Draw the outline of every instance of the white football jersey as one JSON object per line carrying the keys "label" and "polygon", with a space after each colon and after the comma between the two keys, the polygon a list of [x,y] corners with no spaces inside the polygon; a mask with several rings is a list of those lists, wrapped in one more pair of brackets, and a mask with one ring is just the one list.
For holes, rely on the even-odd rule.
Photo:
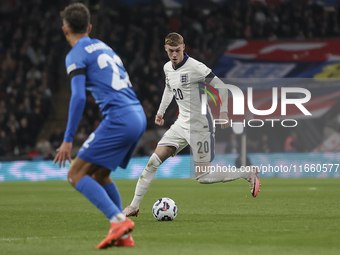
{"label": "white football jersey", "polygon": [[185,129],[201,131],[213,131],[213,124],[212,126],[213,117],[209,106],[207,105],[206,115],[202,115],[201,110],[201,94],[206,93],[199,88],[205,88],[203,84],[205,82],[205,78],[212,70],[202,63],[192,58],[185,54],[184,60],[178,68],[174,69],[171,60],[164,65],[164,70],[166,81],[166,85],[165,89],[168,89],[172,91],[179,108],[179,115],[176,123]]}

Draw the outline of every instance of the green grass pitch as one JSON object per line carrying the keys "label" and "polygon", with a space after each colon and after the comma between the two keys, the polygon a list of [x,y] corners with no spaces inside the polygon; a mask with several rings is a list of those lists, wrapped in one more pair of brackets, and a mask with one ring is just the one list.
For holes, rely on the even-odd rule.
{"label": "green grass pitch", "polygon": [[[198,184],[195,180],[173,179],[169,180],[155,180],[142,202],[139,217],[133,219],[136,224],[133,234],[136,244],[135,248],[123,248],[115,247],[100,251],[94,248],[106,235],[109,228],[108,220],[88,201],[65,181],[28,182],[10,182],[0,183],[0,254],[56,254],[60,255],[73,254],[163,254],[196,254],[208,255],[223,254],[259,254],[263,255],[276,254],[340,254],[340,179],[262,179],[261,192],[257,198],[251,197],[247,182],[243,180],[226,183],[207,185]],[[154,219],[151,211],[153,203],[160,197],[169,197],[175,200],[179,209],[177,218],[171,222],[159,222]],[[124,207],[128,204],[133,196],[136,180],[121,180],[116,181],[122,196]]]}

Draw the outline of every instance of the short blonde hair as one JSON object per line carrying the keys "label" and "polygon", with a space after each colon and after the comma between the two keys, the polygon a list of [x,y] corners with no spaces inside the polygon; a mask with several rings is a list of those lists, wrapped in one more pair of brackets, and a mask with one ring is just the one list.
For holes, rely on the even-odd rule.
{"label": "short blonde hair", "polygon": [[180,34],[173,32],[171,33],[170,33],[166,36],[165,41],[165,45],[173,46],[177,46],[184,43],[183,37]]}

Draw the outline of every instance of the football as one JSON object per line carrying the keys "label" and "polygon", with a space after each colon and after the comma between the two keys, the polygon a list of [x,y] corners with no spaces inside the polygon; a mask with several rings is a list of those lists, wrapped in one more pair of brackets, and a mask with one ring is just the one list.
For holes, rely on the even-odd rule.
{"label": "football", "polygon": [[178,212],[178,208],[176,204],[172,199],[168,198],[159,198],[154,204],[152,209],[152,213],[155,218],[159,221],[172,221],[176,217]]}

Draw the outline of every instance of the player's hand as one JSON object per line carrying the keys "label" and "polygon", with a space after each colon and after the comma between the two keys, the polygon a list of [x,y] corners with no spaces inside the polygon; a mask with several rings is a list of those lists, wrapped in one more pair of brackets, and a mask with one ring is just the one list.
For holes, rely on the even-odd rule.
{"label": "player's hand", "polygon": [[221,128],[224,129],[228,128],[230,126],[228,114],[227,112],[221,112],[219,118],[220,119],[224,119],[228,121],[229,122],[225,124],[221,124]]}
{"label": "player's hand", "polygon": [[155,117],[155,124],[160,125],[158,126],[163,126],[164,125],[164,121],[163,117],[159,114],[158,113]]}
{"label": "player's hand", "polygon": [[55,157],[53,164],[54,164],[57,162],[59,162],[59,168],[60,168],[62,163],[63,163],[63,167],[65,167],[65,163],[67,158],[70,164],[71,162],[71,157],[72,143],[63,141],[63,142],[60,147],[55,151],[57,151],[57,155]]}

